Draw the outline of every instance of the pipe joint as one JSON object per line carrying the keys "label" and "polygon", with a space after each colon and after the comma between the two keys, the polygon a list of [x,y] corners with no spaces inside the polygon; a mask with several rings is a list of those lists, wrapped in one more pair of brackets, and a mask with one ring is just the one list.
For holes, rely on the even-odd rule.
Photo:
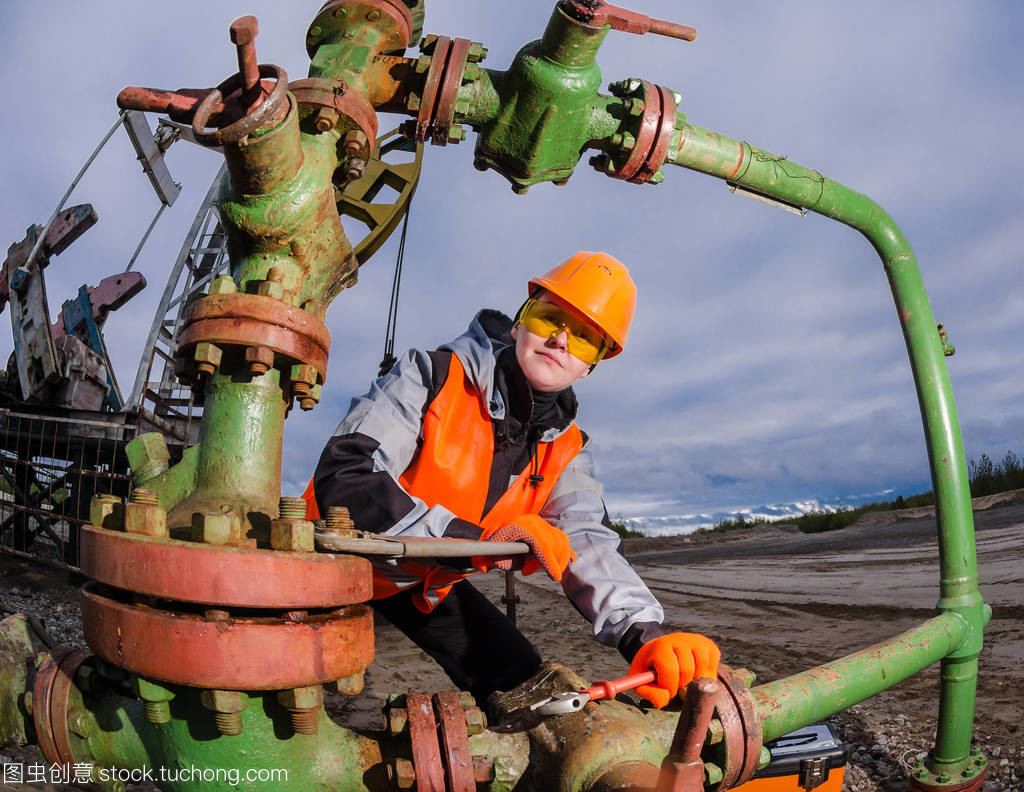
{"label": "pipe joint", "polygon": [[941,598],[937,605],[939,612],[955,616],[960,629],[960,641],[945,659],[956,661],[974,659],[981,653],[983,646],[983,631],[991,617],[991,607],[983,601],[979,592],[976,591],[956,597]]}

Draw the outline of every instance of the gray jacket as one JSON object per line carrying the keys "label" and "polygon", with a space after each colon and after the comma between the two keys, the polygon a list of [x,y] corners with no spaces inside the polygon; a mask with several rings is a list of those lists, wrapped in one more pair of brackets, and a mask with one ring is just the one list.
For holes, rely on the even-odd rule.
{"label": "gray jacket", "polygon": [[[510,343],[506,331],[511,321],[496,312],[482,311],[475,317],[466,332],[434,353],[411,349],[361,397],[354,398],[348,413],[340,423],[331,442],[347,439],[349,446],[357,445],[364,457],[358,475],[347,477],[336,474],[328,461],[330,443],[316,473],[316,490],[322,513],[333,498],[332,482],[345,480],[350,488],[375,476],[377,485],[401,488],[397,481],[417,452],[425,409],[436,394],[434,387],[439,352],[455,354],[496,422],[504,419],[509,408],[495,384],[496,357]],[[592,624],[598,642],[619,648],[629,660],[642,643],[662,633],[663,608],[619,551],[620,539],[608,526],[602,485],[596,480],[592,455],[585,446],[560,475],[540,515],[566,533],[577,559],[564,573],[561,587],[574,605]],[[432,507],[401,489],[401,502],[383,532],[389,535],[431,537],[456,536],[476,538],[452,512],[440,504]],[[377,568],[401,586],[403,573],[397,565],[377,562]],[[539,439],[548,443],[569,427],[547,428]],[[344,453],[337,451],[332,459],[341,459]],[[345,504],[344,493],[336,499]],[[575,399],[571,417],[575,418]]]}

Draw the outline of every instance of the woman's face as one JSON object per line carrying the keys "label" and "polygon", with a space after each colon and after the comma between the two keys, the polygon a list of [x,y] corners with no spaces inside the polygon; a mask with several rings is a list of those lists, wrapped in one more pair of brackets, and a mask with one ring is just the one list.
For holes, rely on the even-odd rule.
{"label": "woman's face", "polygon": [[[590,365],[569,353],[567,346],[567,331],[564,330],[555,336],[544,338],[529,332],[518,321],[511,330],[515,343],[517,361],[533,389],[542,392],[552,392],[565,389],[589,374]],[[537,299],[551,303],[580,316],[566,302],[553,295],[546,293]]]}

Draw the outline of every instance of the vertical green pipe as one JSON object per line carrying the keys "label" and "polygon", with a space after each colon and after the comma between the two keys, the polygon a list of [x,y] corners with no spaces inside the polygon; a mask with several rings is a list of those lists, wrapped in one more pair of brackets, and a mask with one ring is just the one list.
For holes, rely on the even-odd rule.
{"label": "vertical green pipe", "polygon": [[194,512],[224,513],[231,511],[253,527],[263,531],[269,530],[269,521],[276,516],[280,492],[284,421],[286,404],[282,394],[279,371],[273,368],[263,375],[252,376],[246,371],[242,375],[243,362],[238,350],[225,349],[223,366],[206,382],[203,421],[195,458],[191,494],[171,509],[167,520],[172,527],[188,525]]}
{"label": "vertical green pipe", "polygon": [[967,766],[976,690],[977,657],[982,647],[982,630],[989,615],[978,591],[973,519],[961,433],[944,354],[918,266],[908,242],[890,217],[872,200],[789,160],[720,134],[685,122],[680,116],[681,145],[672,163],[721,178],[766,196],[828,216],[854,228],[866,236],[882,260],[902,327],[921,410],[936,502],[940,565],[939,612],[959,614],[966,623],[964,638],[943,660],[940,716],[936,746],[929,757],[929,769],[936,774],[953,773]]}

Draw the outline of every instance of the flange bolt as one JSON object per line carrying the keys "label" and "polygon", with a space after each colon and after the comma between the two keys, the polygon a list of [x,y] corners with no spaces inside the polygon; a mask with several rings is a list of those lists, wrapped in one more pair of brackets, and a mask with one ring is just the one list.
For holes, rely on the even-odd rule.
{"label": "flange bolt", "polygon": [[282,496],[279,502],[279,515],[281,519],[295,519],[304,520],[306,517],[306,502],[302,497]]}

